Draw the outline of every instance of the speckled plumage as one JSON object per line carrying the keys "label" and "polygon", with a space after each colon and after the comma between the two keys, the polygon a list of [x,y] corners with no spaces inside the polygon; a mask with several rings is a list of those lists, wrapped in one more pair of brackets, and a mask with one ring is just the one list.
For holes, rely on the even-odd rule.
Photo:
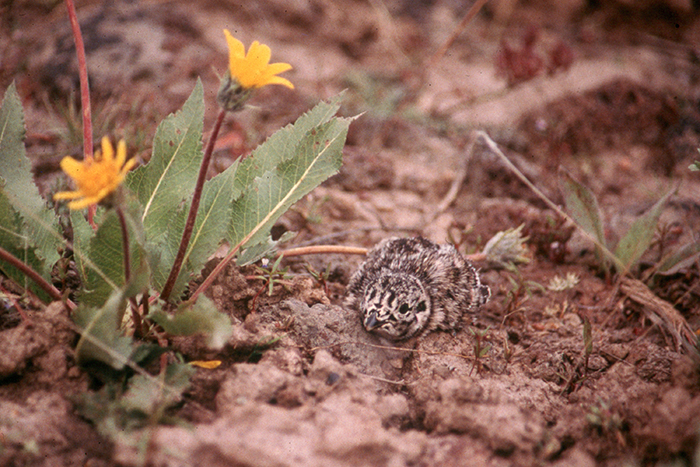
{"label": "speckled plumage", "polygon": [[439,245],[420,237],[410,238],[392,238],[383,240],[368,252],[366,260],[352,276],[347,287],[345,305],[360,312],[363,325],[367,330],[392,340],[402,340],[437,329],[448,330],[459,329],[464,313],[473,313],[489,299],[490,292],[488,287],[481,284],[477,271],[452,245]]}

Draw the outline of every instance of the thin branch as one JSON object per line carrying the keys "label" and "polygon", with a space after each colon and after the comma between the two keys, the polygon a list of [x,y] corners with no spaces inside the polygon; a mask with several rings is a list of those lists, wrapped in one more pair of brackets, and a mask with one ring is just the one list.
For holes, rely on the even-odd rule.
{"label": "thin branch", "polygon": [[476,15],[486,3],[489,0],[477,0],[470,8],[460,22],[455,28],[452,34],[430,59],[425,69],[431,69],[439,62],[454,42],[465,29],[468,24]]}
{"label": "thin branch", "polygon": [[314,254],[346,254],[363,255],[368,252],[368,248],[357,247],[353,247],[338,245],[315,245],[317,246],[312,246],[293,248],[279,252],[277,256],[291,257],[296,256],[300,256]]}
{"label": "thin branch", "polygon": [[169,299],[176,281],[179,276],[195,223],[196,217],[200,202],[204,184],[206,180],[206,175],[209,167],[214,146],[220,129],[227,112],[222,108],[218,115],[204,153],[188,216],[179,247],[173,266],[167,279],[160,296],[165,302]]}

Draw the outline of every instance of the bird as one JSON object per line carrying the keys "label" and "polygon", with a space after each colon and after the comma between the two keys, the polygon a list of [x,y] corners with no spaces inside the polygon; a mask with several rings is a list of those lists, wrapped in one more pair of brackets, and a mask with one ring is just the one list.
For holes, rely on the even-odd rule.
{"label": "bird", "polygon": [[461,328],[463,315],[473,314],[489,300],[490,288],[482,284],[478,272],[470,262],[461,255],[453,245],[435,243],[422,237],[396,238],[384,239],[368,251],[366,259],[350,278],[346,289],[345,306],[360,313],[360,318],[365,329],[391,341],[402,341],[435,330],[455,331]]}

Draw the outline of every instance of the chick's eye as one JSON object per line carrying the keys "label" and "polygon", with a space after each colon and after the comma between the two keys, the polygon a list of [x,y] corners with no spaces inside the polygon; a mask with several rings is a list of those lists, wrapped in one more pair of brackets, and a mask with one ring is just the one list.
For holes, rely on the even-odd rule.
{"label": "chick's eye", "polygon": [[409,306],[406,304],[402,304],[399,308],[399,310],[398,310],[400,314],[404,314],[408,313],[409,309]]}
{"label": "chick's eye", "polygon": [[426,305],[425,301],[421,301],[418,305],[417,307],[417,311],[420,312],[422,312],[426,310]]}

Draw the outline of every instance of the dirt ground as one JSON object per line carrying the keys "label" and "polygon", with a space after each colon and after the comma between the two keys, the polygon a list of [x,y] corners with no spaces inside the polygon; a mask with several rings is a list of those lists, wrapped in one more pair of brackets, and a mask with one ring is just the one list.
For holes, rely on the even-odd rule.
{"label": "dirt ground", "polygon": [[[343,289],[361,257],[322,255],[288,259],[289,277],[268,296],[252,269],[229,268],[209,294],[234,323],[234,334],[221,352],[207,351],[198,339],[176,338],[167,343],[187,360],[222,360],[218,369],[198,369],[168,425],[154,425],[122,437],[104,437],[73,408],[78,395],[99,389],[92,375],[74,363],[75,333],[65,325],[66,312],[58,305],[29,312],[29,321],[21,320],[6,298],[0,311],[0,465],[79,466],[531,466],[700,465],[700,360],[654,317],[654,304],[663,299],[693,330],[700,329],[700,266],[697,255],[652,282],[644,275],[667,253],[697,239],[700,225],[700,176],[687,168],[700,154],[700,17],[697,3],[689,0],[510,0],[490,1],[436,64],[430,60],[455,29],[469,6],[455,0],[331,0],[232,2],[143,1],[77,2],[87,48],[96,134],[127,138],[130,153],[147,160],[156,123],[181,106],[199,76],[204,81],[206,105],[205,134],[216,114],[215,94],[227,61],[223,27],[248,44],[256,39],[272,47],[274,61],[290,62],[295,90],[272,86],[261,89],[250,108],[224,123],[212,172],[219,172],[319,101],[347,89],[341,113],[361,116],[351,126],[341,171],[297,204],[276,225],[273,233],[298,232],[288,246],[331,244],[369,247],[387,236],[421,235],[439,242],[454,242],[463,254],[478,252],[494,233],[524,225],[530,261],[512,270],[477,262],[493,296],[475,320],[456,333],[435,332],[390,348],[364,331],[356,313],[342,308]],[[61,157],[82,152],[74,50],[62,3],[34,0],[0,4],[0,83],[3,91],[15,80],[26,109],[27,150],[43,192],[55,187]],[[556,204],[564,205],[559,182],[561,168],[595,192],[605,218],[605,235],[613,246],[635,220],[668,191],[675,189],[664,211],[652,246],[631,276],[645,280],[657,302],[635,299],[629,285],[600,270],[590,242],[565,223],[484,146],[477,144],[456,198],[443,210],[441,204],[466,159],[474,129],[486,131],[526,176]],[[591,323],[592,348],[586,353],[584,321]],[[307,269],[329,272],[326,282],[314,279]]]}

